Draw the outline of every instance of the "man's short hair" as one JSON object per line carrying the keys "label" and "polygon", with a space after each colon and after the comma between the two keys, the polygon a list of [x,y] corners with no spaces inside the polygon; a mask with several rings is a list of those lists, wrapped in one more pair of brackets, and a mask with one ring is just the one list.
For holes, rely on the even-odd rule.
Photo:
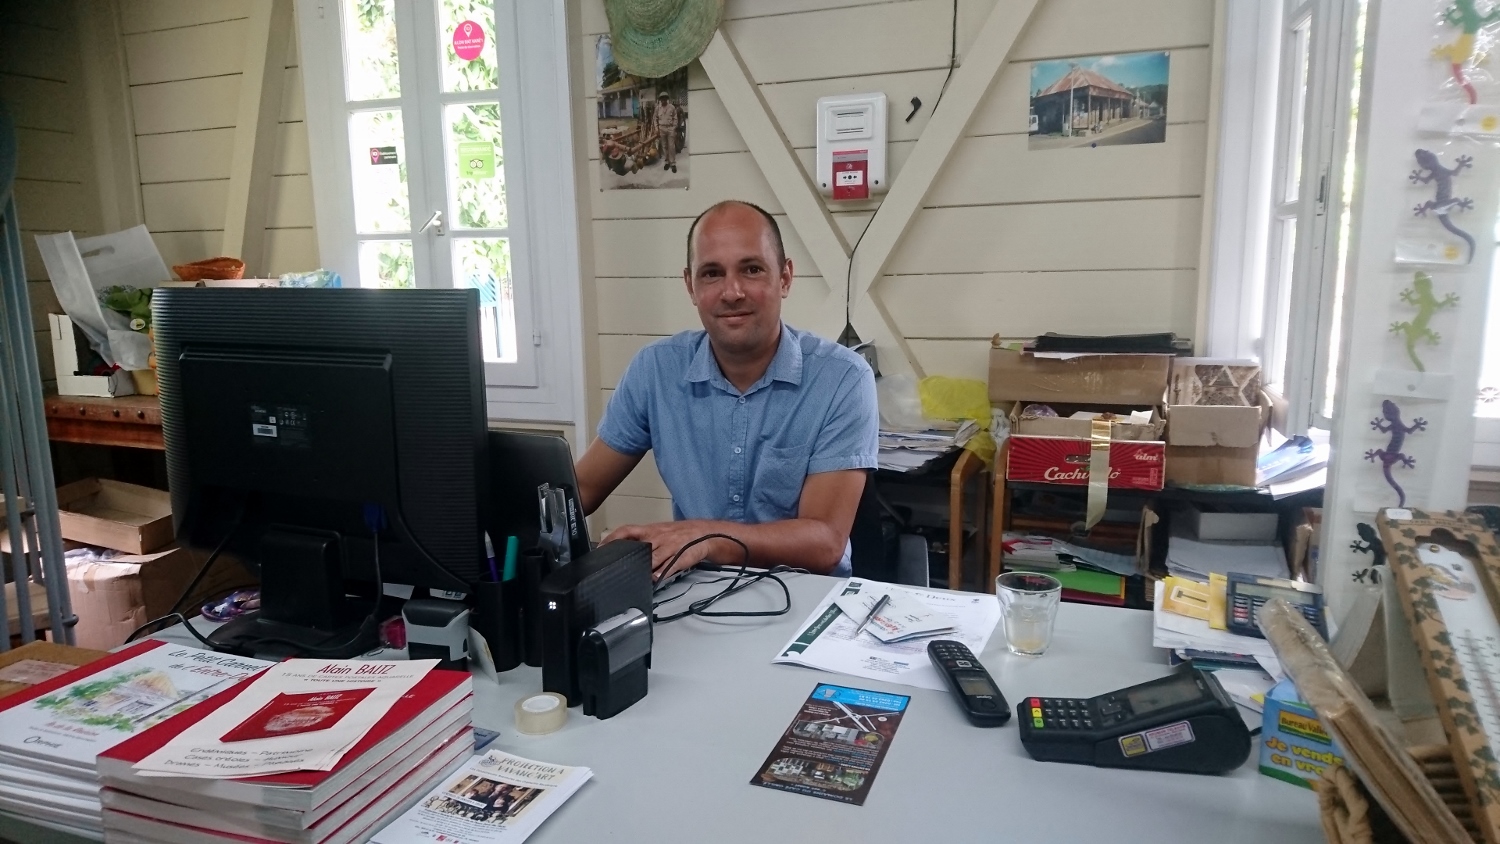
{"label": "man's short hair", "polygon": [[731,205],[740,205],[754,210],[762,217],[772,233],[778,259],[777,272],[786,265],[786,255],[781,233],[778,225],[772,215],[757,205],[746,201],[730,199],[716,203],[698,215],[691,224],[687,236],[687,267],[691,272],[693,249],[693,241],[696,229],[703,218],[715,211]]}

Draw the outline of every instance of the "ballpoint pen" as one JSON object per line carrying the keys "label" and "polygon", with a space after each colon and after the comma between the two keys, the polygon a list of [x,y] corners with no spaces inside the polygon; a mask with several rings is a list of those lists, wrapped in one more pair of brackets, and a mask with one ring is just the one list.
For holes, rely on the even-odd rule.
{"label": "ballpoint pen", "polygon": [[857,628],[855,634],[856,639],[865,628],[889,602],[890,598],[889,593],[880,597],[874,605],[866,617]]}

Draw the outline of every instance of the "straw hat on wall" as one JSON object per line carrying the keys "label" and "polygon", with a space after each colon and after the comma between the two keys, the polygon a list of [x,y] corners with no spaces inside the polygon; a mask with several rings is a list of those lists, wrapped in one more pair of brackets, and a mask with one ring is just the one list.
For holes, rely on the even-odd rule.
{"label": "straw hat on wall", "polygon": [[723,7],[723,0],[604,0],[610,28],[611,47],[616,64],[626,72],[640,78],[661,78],[685,66],[702,54],[718,27]]}

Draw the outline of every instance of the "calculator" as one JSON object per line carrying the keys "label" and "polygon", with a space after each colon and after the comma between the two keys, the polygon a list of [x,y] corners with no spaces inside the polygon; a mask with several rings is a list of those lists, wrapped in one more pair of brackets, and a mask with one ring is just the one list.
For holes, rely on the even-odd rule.
{"label": "calculator", "polygon": [[1227,629],[1234,634],[1264,638],[1257,622],[1258,609],[1271,598],[1282,598],[1299,611],[1324,639],[1328,639],[1322,589],[1316,585],[1281,579],[1234,573],[1228,573],[1225,607]]}

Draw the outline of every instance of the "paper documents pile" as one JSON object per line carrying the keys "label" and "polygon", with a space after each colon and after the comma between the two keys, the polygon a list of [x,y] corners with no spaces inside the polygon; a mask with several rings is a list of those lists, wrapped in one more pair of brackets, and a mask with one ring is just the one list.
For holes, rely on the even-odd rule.
{"label": "paper documents pile", "polygon": [[1233,572],[1286,579],[1290,575],[1284,549],[1277,543],[1206,541],[1192,537],[1184,527],[1174,525],[1167,549],[1166,564],[1170,574],[1206,582],[1211,574],[1226,574]]}
{"label": "paper documents pile", "polygon": [[590,779],[592,772],[589,768],[560,766],[521,758],[494,749],[474,758],[428,793],[414,806],[374,837],[373,844],[399,844],[434,841],[450,844],[488,844],[492,842],[522,842]]}
{"label": "paper documents pile", "polygon": [[472,682],[467,672],[432,670],[433,660],[403,662],[288,660],[101,754],[98,761],[104,807],[103,824],[111,842],[282,842],[286,844],[340,844],[363,841],[407,809],[473,755]]}
{"label": "paper documents pile", "polygon": [[[837,673],[940,690],[947,688],[926,654],[927,638],[938,635],[963,642],[976,654],[982,653],[999,619],[999,607],[994,595],[911,588],[855,578],[837,583],[812,612],[791,641],[774,657],[773,663],[794,664]],[[888,594],[897,607],[917,615],[918,621],[894,620],[897,636],[907,623],[913,625],[906,635],[886,643],[874,633],[874,623],[858,630],[874,601],[864,602],[866,593],[877,599]],[[847,614],[840,604],[851,606],[856,615]],[[938,624],[946,625],[946,630],[932,629]],[[912,632],[919,629],[931,630],[927,633]]]}
{"label": "paper documents pile", "polygon": [[1296,436],[1275,444],[1267,448],[1264,444],[1257,460],[1257,486],[1268,490],[1274,499],[1280,499],[1303,491],[1321,488],[1326,485],[1327,469],[1331,451],[1327,433],[1314,431],[1308,436]]}
{"label": "paper documents pile", "polygon": [[932,428],[921,430],[907,430],[882,427],[879,432],[879,444],[878,461],[879,468],[900,472],[908,472],[921,467],[954,449],[964,445],[979,431],[977,423],[971,420],[956,425],[954,429]]}

